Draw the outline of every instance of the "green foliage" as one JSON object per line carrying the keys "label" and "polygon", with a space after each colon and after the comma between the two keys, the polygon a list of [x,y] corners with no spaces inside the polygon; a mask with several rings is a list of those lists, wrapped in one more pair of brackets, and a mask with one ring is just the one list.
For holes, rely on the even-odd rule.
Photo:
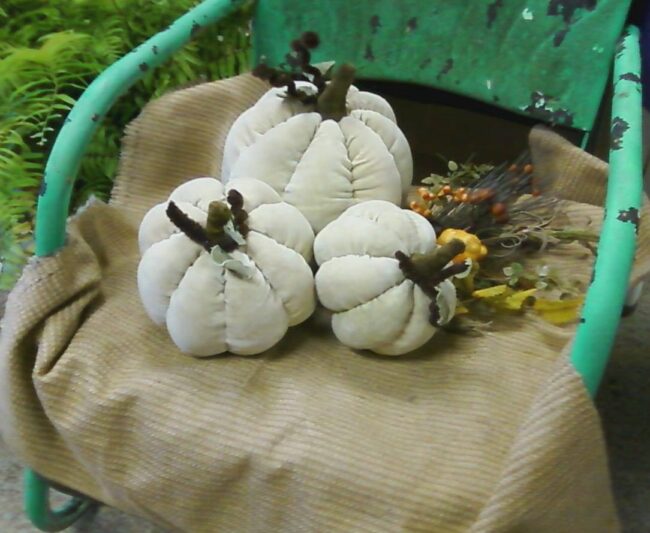
{"label": "green foliage", "polygon": [[[33,252],[32,233],[37,193],[46,161],[57,131],[76,100],[92,80],[108,66],[140,43],[163,29],[199,2],[192,0],[3,0],[0,14],[0,291],[9,288],[19,274],[25,259]],[[116,103],[93,138],[79,172],[73,199],[73,207],[80,205],[91,195],[107,199],[117,168],[121,136],[124,128],[150,100],[170,90],[207,80],[228,77],[248,69],[250,42],[248,24],[251,6],[218,25],[206,28],[162,67],[149,73]]]}

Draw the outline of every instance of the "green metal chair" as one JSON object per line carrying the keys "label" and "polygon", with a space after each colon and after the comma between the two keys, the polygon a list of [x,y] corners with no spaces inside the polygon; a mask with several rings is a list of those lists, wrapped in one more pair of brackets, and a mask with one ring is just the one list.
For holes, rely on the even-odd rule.
{"label": "green metal chair", "polygon": [[[473,1],[451,2],[440,0],[358,0],[336,0],[305,2],[294,0],[258,0],[253,23],[254,60],[276,64],[282,61],[289,38],[309,28],[326,37],[314,60],[353,61],[363,79],[418,84],[465,96],[522,116],[574,129],[586,140],[595,123],[613,60],[613,88],[610,167],[605,216],[595,268],[598,273],[589,289],[571,353],[571,360],[591,395],[596,394],[614,339],[624,302],[635,249],[636,236],[633,225],[621,223],[612,214],[631,207],[640,208],[642,189],[641,105],[638,30],[629,26],[622,35],[630,0],[603,0],[582,6],[558,0]],[[106,70],[87,89],[68,116],[58,136],[45,171],[36,217],[36,255],[52,255],[64,245],[66,223],[73,184],[82,156],[99,123],[116,99],[150,69],[160,66],[201,27],[215,23],[243,5],[245,0],[206,0]],[[25,474],[25,509],[34,526],[44,531],[58,531],[71,525],[94,504],[78,494],[64,508],[52,510],[49,504],[50,483],[29,468]]]}

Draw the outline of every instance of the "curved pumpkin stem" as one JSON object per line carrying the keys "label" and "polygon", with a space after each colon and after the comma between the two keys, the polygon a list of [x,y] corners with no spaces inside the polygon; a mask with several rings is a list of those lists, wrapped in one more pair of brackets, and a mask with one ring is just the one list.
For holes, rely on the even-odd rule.
{"label": "curved pumpkin stem", "polygon": [[465,248],[465,244],[460,239],[454,239],[449,242],[434,249],[426,254],[414,254],[409,257],[400,251],[395,254],[399,262],[400,267],[406,276],[419,285],[423,285],[428,287],[437,285],[446,279],[465,270],[466,266],[462,263],[457,270],[452,266],[446,267],[451,260],[458,255],[464,252]]}
{"label": "curved pumpkin stem", "polygon": [[240,192],[232,188],[228,193],[227,200],[230,205],[235,227],[241,234],[245,238],[249,231],[248,220],[248,214],[244,207],[244,199]]}
{"label": "curved pumpkin stem", "polygon": [[[325,121],[329,119],[338,121],[347,115],[346,100],[347,93],[354,79],[356,70],[351,64],[343,64],[337,71],[330,82],[326,84],[325,77],[317,67],[310,64],[311,58],[310,50],[318,47],[320,40],[318,35],[314,32],[304,32],[300,38],[291,42],[292,53],[286,55],[286,64],[290,67],[289,71],[271,67],[263,63],[256,66],[251,73],[255,76],[267,81],[274,87],[287,87],[287,96],[298,100],[307,105],[315,105],[316,111],[320,113]],[[317,94],[297,89],[296,81],[311,81],[317,89]]]}
{"label": "curved pumpkin stem", "polygon": [[226,203],[219,201],[214,201],[209,204],[207,220],[205,229],[208,242],[215,245],[218,244],[227,251],[221,244],[227,236],[225,232],[225,227],[232,218],[232,214],[230,208]]}
{"label": "curved pumpkin stem", "polygon": [[177,227],[190,239],[201,246],[209,252],[215,246],[219,246],[224,252],[231,252],[237,249],[239,245],[226,231],[226,226],[232,219],[236,228],[244,237],[248,231],[247,221],[248,215],[243,208],[243,199],[238,191],[231,190],[227,201],[232,204],[232,209],[226,203],[219,201],[214,201],[209,204],[206,226],[205,228],[189,217],[171,200],[167,206],[166,213],[171,222]]}
{"label": "curved pumpkin stem", "polygon": [[436,303],[439,284],[449,278],[461,273],[468,267],[464,264],[454,264],[447,266],[453,258],[465,251],[465,242],[455,239],[439,247],[426,254],[414,254],[410,257],[402,252],[396,252],[395,256],[398,260],[400,268],[406,277],[418,285],[426,295],[431,298],[429,322],[437,327],[440,314]]}
{"label": "curved pumpkin stem", "polygon": [[318,97],[316,105],[316,109],[322,116],[324,120],[332,119],[338,121],[347,115],[346,98],[348,91],[354,80],[356,70],[351,64],[343,64],[337,71],[330,82]]}

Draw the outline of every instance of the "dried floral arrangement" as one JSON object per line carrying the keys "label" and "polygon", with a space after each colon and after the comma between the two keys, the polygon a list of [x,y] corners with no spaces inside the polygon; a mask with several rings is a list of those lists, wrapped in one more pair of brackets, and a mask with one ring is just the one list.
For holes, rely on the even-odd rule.
{"label": "dried floral arrangement", "polygon": [[548,184],[540,182],[536,177],[530,156],[526,151],[513,162],[499,165],[448,162],[447,175],[432,175],[422,180],[423,186],[417,190],[419,199],[410,202],[410,208],[429,220],[436,230],[439,244],[444,244],[454,239],[462,240],[466,246],[465,252],[453,258],[456,263],[471,262],[468,276],[455,279],[460,305],[450,328],[465,332],[481,331],[496,313],[518,313],[532,311],[553,324],[564,324],[577,320],[586,288],[582,282],[568,278],[555,270],[548,262],[544,252],[552,248],[569,243],[578,243],[594,254],[598,235],[581,227],[562,227],[557,216],[562,211],[562,202],[548,192]]}

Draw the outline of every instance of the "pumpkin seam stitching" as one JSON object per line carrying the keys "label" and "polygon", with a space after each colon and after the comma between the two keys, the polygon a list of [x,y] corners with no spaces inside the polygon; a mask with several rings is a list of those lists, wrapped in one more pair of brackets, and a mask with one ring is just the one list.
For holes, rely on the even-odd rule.
{"label": "pumpkin seam stitching", "polygon": [[393,342],[392,344],[394,344],[404,337],[408,326],[415,314],[415,296],[416,284],[410,280],[406,279],[405,281],[411,281],[412,285],[411,289],[412,302],[411,311],[404,324],[402,331],[399,335]]}
{"label": "pumpkin seam stitching", "polygon": [[[258,128],[253,129],[254,133],[262,136],[272,129],[278,126],[287,122],[292,118],[302,113],[298,113],[296,114],[292,114],[288,117],[276,123],[274,123],[268,128],[263,131],[258,131]],[[257,111],[259,111],[260,103],[261,102],[257,102],[251,109],[258,108]],[[278,98],[283,98],[279,95],[281,91],[274,91]],[[293,113],[292,109],[288,110]],[[247,145],[247,147],[251,145]]]}
{"label": "pumpkin seam stitching", "polygon": [[[198,253],[188,267],[184,270],[182,275],[178,281],[175,285],[175,287],[169,295],[167,299],[167,303],[165,313],[165,326],[167,322],[167,316],[171,304],[171,300],[172,296],[178,289],[180,285],[185,278],[189,270],[195,265],[202,255],[204,251],[200,246],[196,245],[199,249]],[[192,242],[188,237],[183,234],[184,237]]]}
{"label": "pumpkin seam stitching", "polygon": [[354,182],[352,168],[353,170],[352,158],[350,154],[350,141],[343,130],[344,129],[340,129],[343,135],[344,143],[346,151],[346,155],[349,169],[349,173],[350,177],[349,181],[351,188],[351,198],[354,202],[357,200],[355,183]]}
{"label": "pumpkin seam stitching", "polygon": [[[263,136],[271,130],[283,124],[287,123],[290,119],[303,113],[295,113],[297,114],[292,114],[286,118],[276,123],[274,123],[269,127],[261,132],[256,128],[251,128],[251,129],[255,135],[255,137],[250,144],[246,144],[244,148],[239,151],[232,164],[231,165],[231,169],[235,165],[237,161],[241,156],[243,152],[249,148],[254,144],[259,141],[259,138]],[[258,100],[249,110],[257,109],[259,112],[260,103]],[[274,91],[271,89],[279,98],[280,91]],[[228,177],[228,182],[232,179],[229,175]],[[313,111],[305,111],[305,113],[314,112]],[[290,108],[290,112],[293,113],[293,112]]]}
{"label": "pumpkin seam stitching", "polygon": [[[372,128],[363,120],[350,114],[349,117],[355,119],[360,123],[379,139],[380,143],[386,150],[390,157],[398,177],[400,193],[400,197],[402,197],[404,193],[404,188],[402,182],[402,177],[396,160],[390,149],[386,144],[380,134]],[[352,160],[350,156],[350,150],[348,138],[344,135],[345,144],[348,160],[350,163],[350,169],[353,169]],[[350,183],[352,186],[352,199],[357,201],[355,182],[352,178],[352,170],[350,170]],[[358,111],[373,111],[371,110],[367,110],[359,109]],[[377,114],[384,116],[379,113]]]}
{"label": "pumpkin seam stitching", "polygon": [[[362,216],[355,214],[351,214],[346,216],[369,221],[376,225],[380,225],[378,221],[372,218],[367,218],[369,217]],[[400,237],[391,227],[383,228],[380,227],[380,229],[384,229],[385,231],[389,231],[396,239],[400,243],[403,241]],[[376,257],[388,257],[392,259],[392,256],[387,256],[383,255],[381,256],[373,256]],[[395,205],[392,202],[391,205]],[[397,205],[397,209],[400,209]],[[366,255],[371,255],[369,254],[363,254]],[[396,252],[400,250],[395,250]]]}
{"label": "pumpkin seam stitching", "polygon": [[223,278],[224,280],[223,284],[224,304],[224,343],[226,347],[227,352],[234,353],[231,348],[231,344],[228,338],[228,302],[229,302],[227,294],[228,273],[224,267],[224,274]]}
{"label": "pumpkin seam stitching", "polygon": [[[412,217],[408,216],[409,224],[413,230],[413,234],[417,237],[420,233],[417,226],[414,221]],[[434,235],[433,246],[429,249],[431,250],[435,249],[437,246],[437,236],[435,232],[435,229],[433,229]],[[427,252],[422,252],[425,253]]]}
{"label": "pumpkin seam stitching", "polygon": [[[347,310],[340,312],[334,314],[341,314],[356,310],[362,307],[370,304],[387,293],[389,291],[398,287],[405,282],[409,282],[408,278],[404,278],[401,282],[397,284],[390,287],[372,299],[357,305]],[[409,316],[408,321],[414,313],[414,309],[412,309]],[[400,339],[404,332],[400,333]],[[374,346],[378,346],[376,343]],[[369,347],[368,349],[373,349]]]}
{"label": "pumpkin seam stitching", "polygon": [[287,182],[284,186],[280,195],[284,200],[284,196],[294,177],[298,168],[303,160],[310,146],[313,142],[323,122],[322,119],[318,124],[313,133],[310,139],[304,152],[303,151],[290,174],[290,176]]}
{"label": "pumpkin seam stitching", "polygon": [[[142,258],[146,252],[153,246],[170,238],[175,235],[180,234],[184,234],[179,228],[172,224],[172,228],[171,233],[161,239],[150,244],[145,251],[140,253]],[[205,213],[201,208],[189,202],[182,202],[187,204],[192,205],[201,211]],[[166,203],[168,206],[170,201],[168,200]],[[178,202],[177,205],[181,203],[181,202]]]}
{"label": "pumpkin seam stitching", "polygon": [[289,313],[288,312],[284,301],[281,296],[279,292],[274,285],[270,280],[265,274],[259,265],[255,264],[256,268],[260,273],[260,274],[271,290],[277,297],[280,301],[287,317],[287,324],[288,322],[288,317]]}
{"label": "pumpkin seam stitching", "polygon": [[[273,292],[275,292],[279,299],[286,314],[288,319],[290,314],[288,309],[278,290],[262,270],[260,266],[255,261],[255,266],[269,286]],[[251,230],[251,232],[257,233],[267,238],[272,241],[278,245],[283,247],[293,252],[302,259],[306,262],[303,256],[297,251],[277,241],[271,237],[260,232],[256,230]],[[248,254],[250,258],[250,254]]]}
{"label": "pumpkin seam stitching", "polygon": [[[235,166],[237,162],[241,157],[243,153],[256,143],[262,137],[271,130],[289,121],[292,117],[298,115],[291,115],[291,116],[277,123],[272,125],[267,129],[260,131],[256,128],[250,128],[254,135],[250,143],[245,144],[238,152],[236,156],[232,158],[228,175],[222,178],[222,183],[227,183],[236,178],[232,178],[232,170]],[[254,109],[254,106],[248,110]],[[236,126],[234,122],[233,127]],[[226,139],[226,146],[228,139]],[[225,145],[224,147],[224,154],[225,152]]]}
{"label": "pumpkin seam stitching", "polygon": [[[361,307],[369,304],[373,302],[384,295],[389,291],[393,289],[398,287],[405,282],[410,280],[404,277],[401,281],[396,284],[392,285],[371,299],[365,302],[363,302],[343,311],[336,312],[338,313],[344,313],[355,310]],[[347,255],[353,255],[352,253]]]}
{"label": "pumpkin seam stitching", "polygon": [[372,303],[378,298],[380,298],[389,291],[390,291],[398,287],[406,281],[411,281],[405,278],[395,285],[392,285],[385,290],[380,293],[371,300],[361,303],[342,312],[346,313],[349,311],[353,311],[359,308]]}
{"label": "pumpkin seam stitching", "polygon": [[268,238],[277,244],[283,247],[296,253],[301,257],[307,262],[308,262],[306,258],[297,250],[285,244],[278,241],[273,237],[264,232],[257,229],[250,228],[248,232],[253,232]]}
{"label": "pumpkin seam stitching", "polygon": [[[351,111],[350,115],[359,120],[365,125],[379,136],[382,142],[387,149],[391,155],[397,169],[397,163],[394,155],[392,150],[398,142],[397,138],[394,139],[390,147],[385,143],[383,137],[379,133],[369,126],[367,122],[363,119],[364,113],[373,113],[388,120],[393,126],[398,127],[396,123],[389,118],[382,114],[374,110],[368,109],[355,109]],[[358,116],[353,116],[352,113],[356,111]],[[401,174],[400,179],[401,181]],[[399,168],[398,171],[399,174]]]}
{"label": "pumpkin seam stitching", "polygon": [[[394,116],[394,111],[391,105],[385,98],[378,94],[368,91],[363,91],[359,89],[353,85],[357,90],[356,95],[360,98],[367,98],[371,100],[375,97],[380,99],[387,104],[387,105],[393,112]],[[359,107],[351,107],[350,112],[357,110],[367,110],[375,112],[386,118],[392,122],[393,124],[397,125],[396,118],[395,120],[381,112],[374,109]],[[348,98],[345,102],[347,103]],[[349,97],[349,91],[348,94]]]}

